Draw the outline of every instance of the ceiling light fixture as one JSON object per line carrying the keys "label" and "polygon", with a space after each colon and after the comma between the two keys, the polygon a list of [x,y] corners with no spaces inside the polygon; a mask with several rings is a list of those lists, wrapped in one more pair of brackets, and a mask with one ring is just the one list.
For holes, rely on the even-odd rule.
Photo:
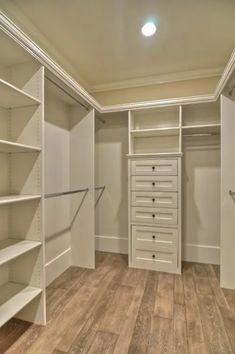
{"label": "ceiling light fixture", "polygon": [[156,25],[152,22],[148,22],[144,24],[141,30],[142,34],[147,37],[149,37],[155,34],[156,30]]}

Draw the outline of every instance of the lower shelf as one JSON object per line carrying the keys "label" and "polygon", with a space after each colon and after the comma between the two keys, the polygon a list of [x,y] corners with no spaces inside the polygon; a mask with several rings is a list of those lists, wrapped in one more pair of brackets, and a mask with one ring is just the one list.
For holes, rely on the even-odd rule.
{"label": "lower shelf", "polygon": [[30,286],[10,282],[5,284],[0,287],[0,327],[2,326],[9,320],[13,317],[21,310],[41,293],[42,293],[42,289]]}

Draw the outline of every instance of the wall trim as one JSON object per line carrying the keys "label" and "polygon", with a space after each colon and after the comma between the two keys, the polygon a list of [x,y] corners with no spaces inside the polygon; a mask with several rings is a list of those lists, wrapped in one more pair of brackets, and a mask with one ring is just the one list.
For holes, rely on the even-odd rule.
{"label": "wall trim", "polygon": [[189,244],[183,244],[183,253],[182,257],[183,261],[194,262],[209,264],[220,264],[220,247],[218,246],[192,244],[188,243]]}
{"label": "wall trim", "polygon": [[97,251],[109,252],[113,253],[126,254],[128,253],[128,238],[123,238],[110,236],[106,236],[96,235],[95,238],[95,247]]}
{"label": "wall trim", "polygon": [[47,286],[67,269],[71,266],[71,248],[69,248],[64,251],[51,260],[45,264],[46,282],[46,286]]}
{"label": "wall trim", "polygon": [[134,88],[139,87],[156,85],[170,83],[185,81],[197,79],[203,79],[222,76],[223,70],[223,66],[218,68],[202,69],[165,74],[147,76],[140,78],[130,79],[117,81],[112,83],[108,83],[92,85],[88,85],[89,92],[94,93],[115,90]]}
{"label": "wall trim", "polygon": [[216,101],[224,88],[235,66],[235,49],[232,53],[224,70],[220,80],[216,88],[214,93],[203,96],[184,97],[168,99],[148,101],[128,103],[128,104],[109,105],[103,106],[91,95],[70,75],[31,39],[11,20],[0,10],[0,28],[12,38],[43,65],[77,94],[100,113],[108,113],[146,108],[160,107],[172,105],[182,105],[194,103],[202,103]]}

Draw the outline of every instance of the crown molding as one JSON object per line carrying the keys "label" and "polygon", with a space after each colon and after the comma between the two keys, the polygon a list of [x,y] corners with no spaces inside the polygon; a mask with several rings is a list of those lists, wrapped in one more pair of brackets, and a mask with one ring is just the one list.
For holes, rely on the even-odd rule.
{"label": "crown molding", "polygon": [[235,51],[234,49],[224,70],[220,80],[213,94],[197,96],[166,99],[148,101],[114,105],[109,105],[103,106],[91,95],[70,75],[31,39],[12,21],[0,10],[0,28],[36,59],[60,80],[74,91],[78,95],[82,98],[92,107],[100,113],[109,113],[146,108],[163,107],[173,105],[183,105],[197,103],[203,103],[216,101],[224,88],[235,67]]}
{"label": "crown molding", "polygon": [[124,89],[139,87],[143,86],[147,86],[171,83],[184,81],[198,79],[202,79],[221,76],[223,72],[223,67],[217,68],[204,69],[188,71],[181,72],[156,75],[133,79],[126,80],[109,83],[100,84],[94,85],[89,85],[89,92],[93,93]]}

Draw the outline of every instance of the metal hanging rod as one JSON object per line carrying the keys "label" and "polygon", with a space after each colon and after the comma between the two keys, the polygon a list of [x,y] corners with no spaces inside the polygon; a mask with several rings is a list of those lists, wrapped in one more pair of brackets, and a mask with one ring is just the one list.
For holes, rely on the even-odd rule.
{"label": "metal hanging rod", "polygon": [[73,100],[88,111],[89,111],[89,107],[84,104],[74,97],[67,91],[57,83],[53,80],[47,76],[44,77],[53,84],[62,91]]}
{"label": "metal hanging rod", "polygon": [[96,114],[97,119],[104,124],[106,123],[106,121],[100,117],[100,116]]}
{"label": "metal hanging rod", "polygon": [[87,187],[86,189],[82,189],[74,190],[70,191],[62,192],[55,193],[45,194],[45,198],[50,198],[62,196],[75,194],[83,192],[88,192],[89,189]]}
{"label": "metal hanging rod", "polygon": [[234,192],[231,190],[229,190],[229,194],[235,203],[235,192]]}
{"label": "metal hanging rod", "polygon": [[95,208],[99,202],[99,201],[101,198],[103,194],[106,187],[104,186],[106,185],[102,186],[95,187],[95,190],[101,190],[100,194],[99,194],[98,198],[95,203]]}
{"label": "metal hanging rod", "polygon": [[235,85],[230,89],[229,93],[228,91],[229,96],[232,96],[233,92],[234,88],[235,90]]}

